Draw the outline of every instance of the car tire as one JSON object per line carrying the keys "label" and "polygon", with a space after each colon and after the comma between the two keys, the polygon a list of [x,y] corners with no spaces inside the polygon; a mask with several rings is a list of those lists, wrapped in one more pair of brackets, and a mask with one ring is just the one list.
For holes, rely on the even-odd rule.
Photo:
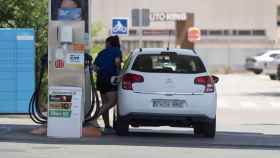
{"label": "car tire", "polygon": [[277,75],[269,75],[270,79],[273,80],[277,80]]}
{"label": "car tire", "polygon": [[262,73],[262,70],[254,70],[253,72],[258,75]]}
{"label": "car tire", "polygon": [[277,70],[277,77],[279,81],[280,79],[280,65],[278,65]]}
{"label": "car tire", "polygon": [[118,116],[117,117],[117,118],[114,122],[114,129],[116,130],[116,134],[120,136],[127,136],[129,133],[129,123],[125,120],[122,118]]}
{"label": "car tire", "polygon": [[203,133],[204,137],[209,138],[214,138],[216,134],[216,118],[212,120],[211,120],[208,122],[203,124]]}
{"label": "car tire", "polygon": [[116,111],[114,108],[113,117],[113,129],[116,131],[117,118]]}
{"label": "car tire", "polygon": [[195,136],[199,136],[203,135],[203,126],[200,124],[196,124],[198,125],[194,125],[194,134]]}

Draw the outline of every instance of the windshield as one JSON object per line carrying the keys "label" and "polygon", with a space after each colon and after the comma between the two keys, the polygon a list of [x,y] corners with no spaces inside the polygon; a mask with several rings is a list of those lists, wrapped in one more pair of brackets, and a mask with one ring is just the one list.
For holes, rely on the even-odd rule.
{"label": "windshield", "polygon": [[264,52],[257,54],[257,56],[261,56],[265,54],[265,52]]}

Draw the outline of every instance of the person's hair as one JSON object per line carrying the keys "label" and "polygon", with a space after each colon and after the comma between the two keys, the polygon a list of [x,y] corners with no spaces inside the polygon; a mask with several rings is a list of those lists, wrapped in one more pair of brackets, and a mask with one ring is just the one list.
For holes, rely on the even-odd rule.
{"label": "person's hair", "polygon": [[116,48],[120,48],[121,47],[119,37],[117,36],[111,36],[107,38],[105,42],[106,42],[107,46],[109,44],[111,47]]}
{"label": "person's hair", "polygon": [[112,40],[112,36],[111,36],[107,38],[106,37],[105,44],[106,42],[106,47],[112,47],[112,43],[111,45],[113,38]]}
{"label": "person's hair", "polygon": [[112,47],[119,48],[121,47],[119,37],[117,36],[113,36],[112,44],[111,42]]}

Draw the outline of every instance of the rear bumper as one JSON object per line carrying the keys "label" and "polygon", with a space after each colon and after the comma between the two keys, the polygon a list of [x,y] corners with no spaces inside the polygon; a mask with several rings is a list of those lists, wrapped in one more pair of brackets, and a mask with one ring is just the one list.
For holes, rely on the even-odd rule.
{"label": "rear bumper", "polygon": [[[150,94],[150,95],[131,92],[121,90],[119,91],[118,106],[118,111],[120,116],[127,116],[131,114],[139,114],[153,115],[157,114],[161,115],[182,116],[206,116],[213,119],[216,115],[217,103],[217,93],[210,93],[198,95],[174,95],[170,96],[155,94]],[[170,99],[185,100],[188,104],[182,108],[157,108],[153,107],[152,99]]]}
{"label": "rear bumper", "polygon": [[247,70],[254,71],[259,71],[263,70],[264,66],[264,63],[260,62],[255,62],[253,63],[247,62],[245,63],[245,67]]}
{"label": "rear bumper", "polygon": [[165,126],[182,127],[191,126],[195,124],[202,123],[207,123],[212,121],[213,119],[208,117],[205,115],[191,115],[171,114],[160,114],[142,113],[131,113],[129,114],[121,117],[122,119],[123,120],[128,122],[133,126]]}
{"label": "rear bumper", "polygon": [[259,68],[250,68],[246,67],[246,70],[251,71],[263,71],[263,69]]}
{"label": "rear bumper", "polygon": [[269,75],[276,75],[277,73],[277,69],[275,68],[268,68],[264,69],[264,74]]}

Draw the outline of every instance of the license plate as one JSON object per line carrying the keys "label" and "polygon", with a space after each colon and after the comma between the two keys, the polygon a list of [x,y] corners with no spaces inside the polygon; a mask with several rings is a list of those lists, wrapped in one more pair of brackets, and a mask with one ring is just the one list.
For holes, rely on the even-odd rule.
{"label": "license plate", "polygon": [[185,100],[171,100],[159,99],[155,99],[151,101],[153,102],[153,108],[183,108],[187,105]]}

